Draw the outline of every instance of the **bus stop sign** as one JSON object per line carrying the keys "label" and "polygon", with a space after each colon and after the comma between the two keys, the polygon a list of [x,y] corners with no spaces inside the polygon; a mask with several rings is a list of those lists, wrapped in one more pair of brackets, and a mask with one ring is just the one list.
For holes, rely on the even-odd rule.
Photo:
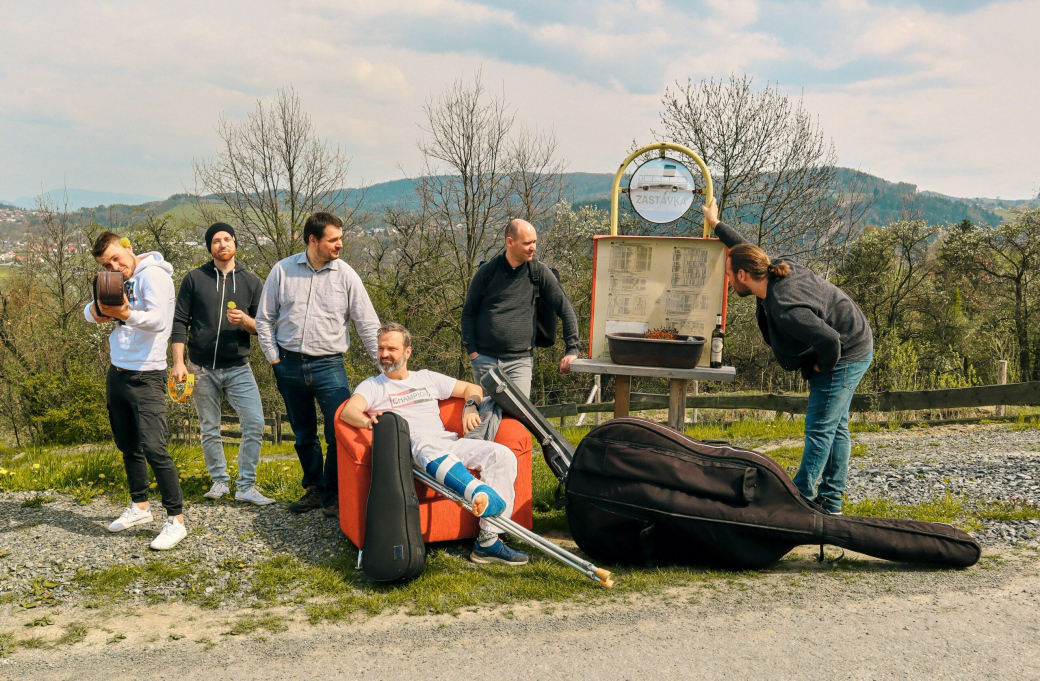
{"label": "bus stop sign", "polygon": [[693,203],[693,195],[703,193],[695,187],[693,175],[684,164],[674,159],[662,157],[650,160],[640,165],[631,176],[629,184],[629,196],[634,209],[639,216],[650,222],[660,224],[675,221],[687,212]]}

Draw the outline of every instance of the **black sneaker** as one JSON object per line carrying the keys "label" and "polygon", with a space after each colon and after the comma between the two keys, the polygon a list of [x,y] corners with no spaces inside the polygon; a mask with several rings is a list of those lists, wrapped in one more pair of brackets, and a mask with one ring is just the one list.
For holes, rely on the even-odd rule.
{"label": "black sneaker", "polygon": [[288,510],[293,513],[302,514],[320,508],[322,504],[322,496],[317,487],[308,487],[304,495],[297,501],[291,502],[288,506]]}

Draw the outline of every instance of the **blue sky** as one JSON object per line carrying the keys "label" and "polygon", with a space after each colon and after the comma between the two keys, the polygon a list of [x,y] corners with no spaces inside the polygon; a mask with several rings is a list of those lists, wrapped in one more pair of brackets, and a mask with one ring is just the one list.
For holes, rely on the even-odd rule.
{"label": "blue sky", "polygon": [[419,169],[417,142],[423,103],[458,78],[480,69],[489,88],[504,95],[527,126],[554,129],[570,171],[610,172],[634,142],[649,141],[658,121],[662,93],[674,83],[748,72],[761,87],[770,82],[803,101],[835,144],[840,163],[951,195],[1026,198],[1040,190],[1040,136],[1036,131],[1040,84],[1035,74],[1040,52],[1034,33],[1040,22],[1040,2],[1005,2],[840,0],[835,2],[612,0],[599,1],[325,0],[160,3],[48,1],[0,4],[0,24],[5,27],[0,69],[0,198],[10,199],[61,186],[165,196],[192,186],[191,161],[216,151],[215,124],[222,113],[238,119],[285,84],[296,87],[320,134],[345,148],[352,157],[355,182],[397,179]]}

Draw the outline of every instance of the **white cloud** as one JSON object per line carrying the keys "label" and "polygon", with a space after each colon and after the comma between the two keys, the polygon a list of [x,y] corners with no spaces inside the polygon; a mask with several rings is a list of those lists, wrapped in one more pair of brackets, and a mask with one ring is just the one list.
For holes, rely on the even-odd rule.
{"label": "white cloud", "polygon": [[751,71],[760,83],[778,80],[788,92],[800,93],[835,141],[841,162],[952,194],[1026,196],[1040,183],[1040,137],[1034,131],[1040,96],[1032,71],[1040,58],[1033,27],[1040,24],[1040,6],[1031,2],[997,3],[959,15],[926,9],[917,4],[860,0],[800,5],[776,0],[692,3],[677,0],[481,2],[457,0],[316,0],[201,3],[42,2],[0,5],[0,23],[9,27],[0,64],[0,136],[5,162],[0,169],[0,197],[10,198],[57,186],[66,173],[70,186],[158,195],[171,193],[190,183],[190,159],[213,153],[217,143],[214,127],[221,112],[239,119],[282,86],[295,86],[320,133],[354,155],[353,177],[379,181],[399,177],[398,162],[413,172],[418,166],[415,146],[423,101],[458,77],[481,67],[490,89],[503,89],[525,123],[555,129],[572,170],[611,172],[634,140],[649,140],[663,89],[672,82]]}

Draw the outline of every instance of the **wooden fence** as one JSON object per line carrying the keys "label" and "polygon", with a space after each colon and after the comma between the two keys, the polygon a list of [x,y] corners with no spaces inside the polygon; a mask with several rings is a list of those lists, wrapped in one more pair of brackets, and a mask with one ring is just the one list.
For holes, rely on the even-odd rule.
{"label": "wooden fence", "polygon": [[[999,385],[989,385],[950,389],[911,391],[889,391],[878,393],[860,393],[853,397],[851,412],[885,412],[986,407],[991,406],[1040,406],[1040,381]],[[687,409],[757,410],[799,414],[806,412],[809,397],[802,395],[773,394],[720,393],[687,396],[686,404]],[[545,417],[567,417],[584,413],[613,412],[614,402],[600,402],[583,404],[568,403],[538,407]],[[277,444],[293,437],[287,414],[275,414],[266,420],[263,440]],[[669,395],[631,393],[630,411],[668,408]],[[174,429],[174,439],[195,440],[199,437],[197,424],[192,420]],[[241,431],[222,429],[221,436],[231,438],[241,438]],[[239,424],[238,416],[226,416],[222,417],[222,424]]]}
{"label": "wooden fence", "polygon": [[[1040,405],[1040,381],[999,385],[990,385],[951,389],[870,393],[861,393],[854,396],[851,408],[852,412],[881,412],[965,408],[1010,405]],[[743,409],[805,414],[809,398],[803,395],[722,393],[687,396],[686,407],[696,409]],[[614,412],[614,402],[583,404],[569,403],[540,407],[542,414],[548,417],[562,417],[595,412]],[[669,396],[643,393],[631,393],[630,410],[667,409]]]}
{"label": "wooden fence", "polygon": [[[275,413],[272,417],[264,419],[265,427],[261,438],[265,441],[280,445],[285,440],[292,438],[293,434],[286,414]],[[199,427],[196,419],[182,419],[172,427],[172,439],[183,442],[197,442],[199,438]],[[221,437],[241,439],[241,431],[221,428]],[[238,425],[240,421],[237,416],[222,415],[221,420],[222,424],[229,424]]]}

